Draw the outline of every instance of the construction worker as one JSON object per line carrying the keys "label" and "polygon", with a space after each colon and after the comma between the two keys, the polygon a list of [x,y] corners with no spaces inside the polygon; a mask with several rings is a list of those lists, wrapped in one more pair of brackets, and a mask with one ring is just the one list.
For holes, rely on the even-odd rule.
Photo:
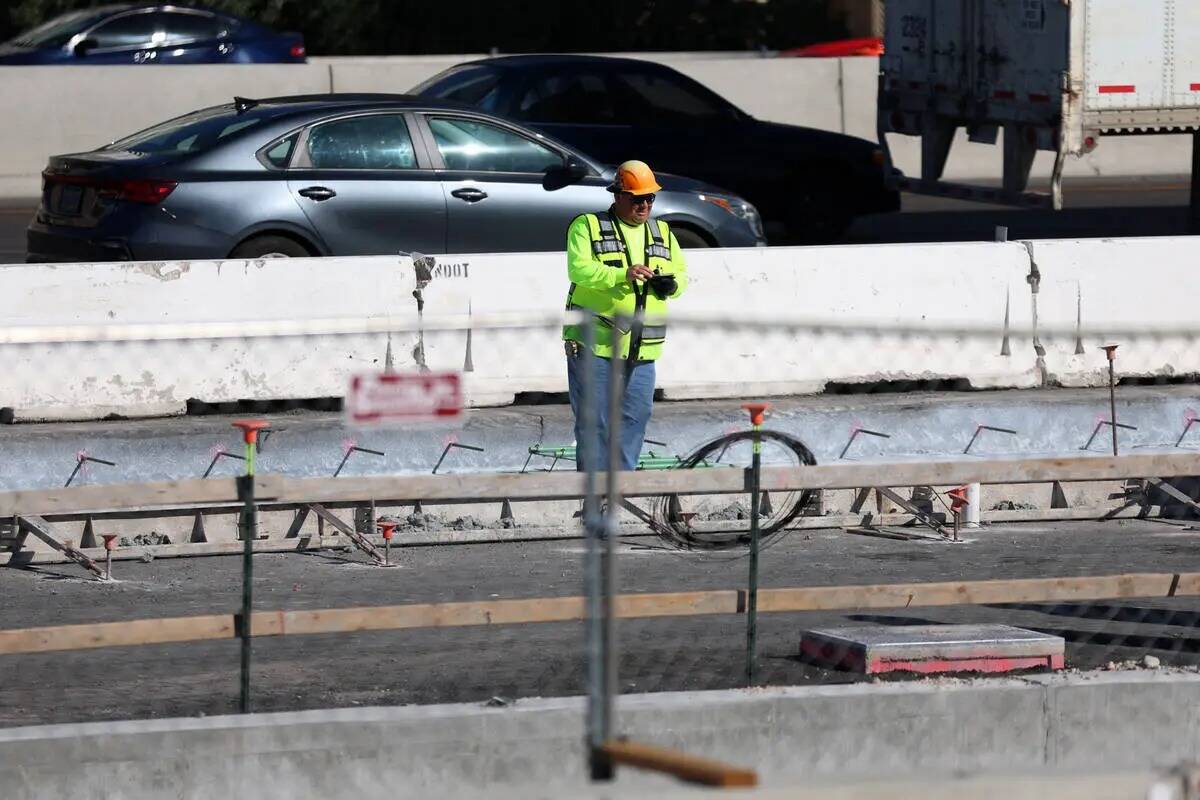
{"label": "construction worker", "polygon": [[[686,265],[678,243],[666,222],[651,217],[656,192],[662,190],[649,167],[639,160],[621,163],[608,190],[614,194],[614,202],[606,212],[581,214],[570,225],[567,236],[567,269],[570,282],[566,308],[593,311],[597,319],[593,351],[593,408],[597,415],[598,440],[586,442],[582,417],[584,349],[584,331],[577,325],[566,326],[563,333],[566,346],[570,400],[575,419],[575,436],[578,448],[577,468],[585,469],[589,446],[597,469],[608,469],[608,405],[609,383],[613,370],[621,370],[624,378],[620,435],[620,470],[635,470],[652,410],[655,385],[655,366],[667,334],[663,320],[668,300],[680,296],[687,286]],[[621,331],[619,348],[614,352],[612,338],[614,326]]]}

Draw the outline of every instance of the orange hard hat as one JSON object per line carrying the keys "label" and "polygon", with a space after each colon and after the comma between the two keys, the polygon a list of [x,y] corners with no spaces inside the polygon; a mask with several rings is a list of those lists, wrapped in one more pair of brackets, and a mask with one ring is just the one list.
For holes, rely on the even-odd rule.
{"label": "orange hard hat", "polygon": [[661,191],[662,187],[658,184],[652,171],[646,163],[638,160],[630,160],[619,165],[616,170],[616,175],[608,190],[614,193],[625,192],[634,195],[641,195],[650,194]]}

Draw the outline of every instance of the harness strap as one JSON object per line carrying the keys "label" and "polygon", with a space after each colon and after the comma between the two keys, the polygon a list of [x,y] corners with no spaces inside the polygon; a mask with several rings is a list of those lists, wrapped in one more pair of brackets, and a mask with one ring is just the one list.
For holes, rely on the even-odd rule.
{"label": "harness strap", "polygon": [[669,261],[671,256],[670,249],[661,234],[661,227],[658,221],[652,219],[647,222],[646,259],[648,260],[653,257],[658,257]]}

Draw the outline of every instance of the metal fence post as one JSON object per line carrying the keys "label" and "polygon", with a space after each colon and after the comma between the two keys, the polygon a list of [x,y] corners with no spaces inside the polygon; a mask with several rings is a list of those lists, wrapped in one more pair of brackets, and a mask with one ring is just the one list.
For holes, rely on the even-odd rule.
{"label": "metal fence post", "polygon": [[611,780],[613,776],[612,762],[601,749],[608,732],[604,694],[606,687],[602,591],[603,573],[601,547],[604,525],[601,518],[597,482],[598,454],[595,449],[599,436],[596,369],[594,350],[596,339],[596,317],[587,311],[582,328],[584,342],[581,355],[581,394],[582,440],[576,443],[585,479],[585,493],[583,514],[586,542],[584,573],[586,606],[587,690],[588,694],[586,728],[590,776],[594,780]]}
{"label": "metal fence post", "polygon": [[1119,455],[1118,446],[1118,426],[1115,402],[1115,355],[1118,345],[1110,344],[1102,347],[1106,354],[1108,365],[1109,391],[1110,397],[1110,414],[1112,438],[1112,448],[1114,457]]}
{"label": "metal fence post", "polygon": [[[612,740],[615,726],[615,697],[618,690],[615,597],[618,583],[616,565],[615,543],[618,533],[618,518],[621,500],[619,492],[619,477],[621,469],[620,425],[624,391],[624,361],[620,358],[622,338],[619,319],[611,330],[611,357],[609,363],[607,434],[608,461],[607,478],[607,493],[603,525],[603,537],[604,549],[601,574],[601,615],[603,623],[602,638],[604,671],[603,700],[603,741]],[[610,781],[615,774],[615,766],[606,756],[604,765]]]}
{"label": "metal fence post", "polygon": [[257,529],[257,516],[255,500],[255,460],[258,432],[268,424],[262,421],[246,420],[232,423],[242,430],[245,449],[245,474],[237,479],[238,498],[245,504],[241,516],[241,529],[243,541],[243,577],[242,608],[238,618],[238,630],[241,641],[239,713],[250,713],[251,616],[252,610],[253,569],[252,564],[254,540]]}
{"label": "metal fence post", "polygon": [[750,414],[752,425],[752,462],[750,472],[751,507],[750,512],[750,544],[747,607],[746,680],[748,685],[753,685],[756,677],[757,625],[757,595],[759,579],[761,461],[761,429],[767,404],[763,403],[750,403],[742,405]]}

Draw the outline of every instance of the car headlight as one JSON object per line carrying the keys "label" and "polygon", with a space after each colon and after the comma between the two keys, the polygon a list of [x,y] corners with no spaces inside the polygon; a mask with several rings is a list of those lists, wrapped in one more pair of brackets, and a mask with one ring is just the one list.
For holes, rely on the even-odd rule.
{"label": "car headlight", "polygon": [[698,194],[699,199],[717,206],[748,224],[757,237],[764,237],[761,216],[753,205],[741,199],[708,194]]}

